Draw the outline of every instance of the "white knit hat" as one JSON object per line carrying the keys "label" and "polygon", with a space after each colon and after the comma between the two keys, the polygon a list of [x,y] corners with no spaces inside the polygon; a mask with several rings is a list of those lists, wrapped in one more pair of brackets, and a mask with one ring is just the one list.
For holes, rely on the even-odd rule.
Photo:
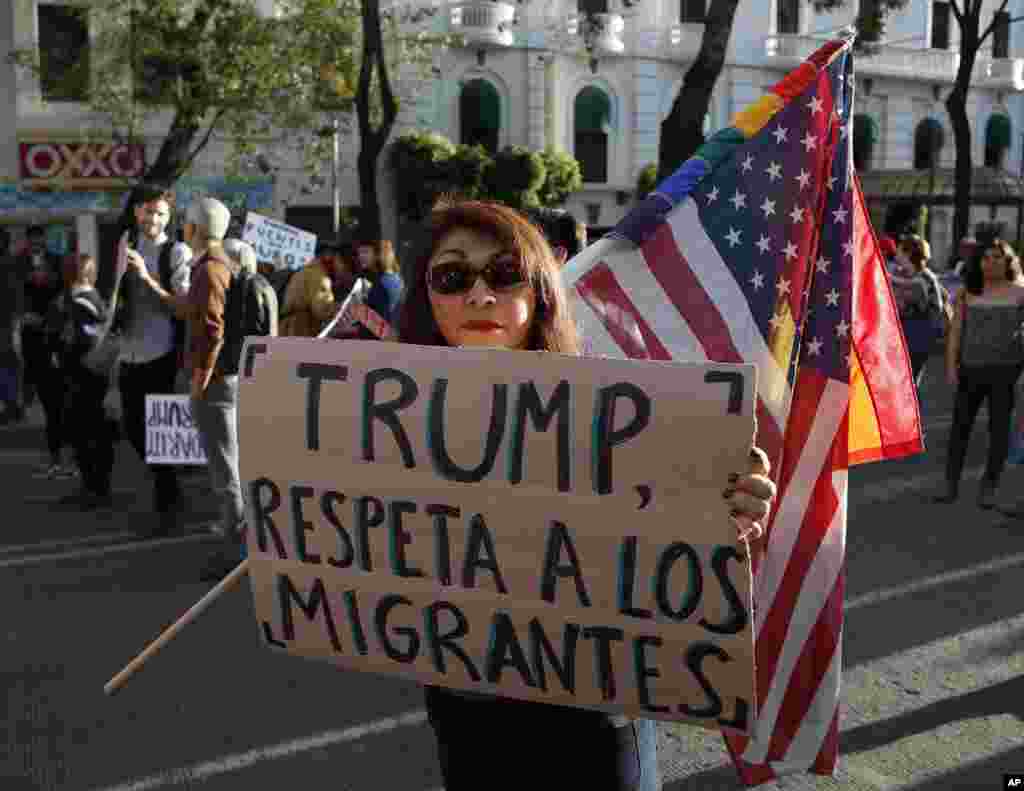
{"label": "white knit hat", "polygon": [[222,203],[214,198],[205,197],[190,204],[187,212],[186,221],[194,224],[205,229],[208,237],[214,240],[222,240],[226,234],[231,220],[230,210]]}

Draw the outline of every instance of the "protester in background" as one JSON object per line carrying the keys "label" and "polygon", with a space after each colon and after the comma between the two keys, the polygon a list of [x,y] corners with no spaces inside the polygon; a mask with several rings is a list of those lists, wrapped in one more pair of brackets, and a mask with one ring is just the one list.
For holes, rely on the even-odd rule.
{"label": "protester in background", "polygon": [[46,441],[49,461],[35,472],[37,476],[52,479],[72,478],[77,473],[73,467],[62,463],[61,451],[66,442],[62,424],[64,397],[62,375],[53,355],[45,319],[63,288],[59,257],[46,252],[45,229],[37,225],[27,229],[28,251],[15,262],[16,276],[23,294],[23,311],[20,323],[21,354],[23,363],[23,394],[26,407],[31,403],[33,396],[37,394],[44,413]]}
{"label": "protester in background", "polygon": [[[408,295],[399,313],[399,335],[404,342],[438,346],[480,346],[577,354],[580,347],[556,260],[542,234],[517,211],[496,203],[467,202],[436,208],[431,217],[429,247],[416,259]],[[427,687],[426,696],[428,716],[435,733],[446,791],[474,791],[500,766],[501,785],[523,789],[539,783],[549,787],[647,790],[659,788],[654,722],[645,720],[627,721],[600,712]],[[774,493],[765,455],[757,450],[756,474],[739,476],[727,486],[725,499],[741,537],[759,536]],[[508,762],[508,744],[512,744],[530,760]]]}
{"label": "protester in background", "polygon": [[[140,202],[134,208],[135,226],[122,237],[118,269],[124,271],[115,284],[116,323],[122,334],[119,382],[124,433],[142,461],[146,459],[146,396],[174,394],[184,345],[184,327],[181,321],[186,314],[192,255],[188,245],[169,238],[167,231],[174,205],[174,192],[148,186],[143,188]],[[172,465],[149,465],[154,487],[154,509],[159,519],[146,533],[152,537],[169,534],[176,529],[183,505],[178,469]]]}
{"label": "protester in background", "polygon": [[252,279],[252,293],[256,316],[248,317],[249,327],[259,328],[253,334],[276,337],[279,333],[279,307],[276,292],[261,271],[256,259],[256,252],[252,245],[237,238],[226,238],[223,242],[223,250],[234,266],[234,271]]}
{"label": "protester in background", "polygon": [[356,248],[362,277],[368,271],[373,284],[367,297],[366,304],[385,321],[392,325],[396,317],[404,289],[404,285],[391,241],[384,239],[371,243],[362,243]]}
{"label": "protester in background", "polygon": [[[255,252],[244,242],[231,240],[230,248],[238,258],[229,257],[223,239],[230,220],[230,212],[225,205],[213,198],[203,198],[189,207],[184,228],[185,237],[196,257],[188,299],[188,366],[191,373],[191,403],[206,454],[212,490],[220,501],[221,518],[220,532],[225,542],[211,557],[199,576],[205,581],[220,579],[241,561],[245,519],[244,504],[239,477],[237,424],[238,370],[242,327],[226,327],[229,290],[242,269],[255,273]],[[231,298],[245,298],[237,292]],[[236,312],[233,320],[240,321]]]}
{"label": "protester in background", "polygon": [[893,274],[896,266],[896,259],[898,248],[896,241],[890,235],[884,235],[879,238],[879,250],[883,257],[886,269],[889,274]]}
{"label": "protester in background", "polygon": [[286,336],[315,337],[333,317],[337,309],[336,288],[351,287],[353,274],[343,263],[339,247],[331,243],[325,243],[319,246],[316,257],[289,279],[281,301],[280,334]]}
{"label": "protester in background", "polygon": [[77,491],[60,499],[57,503],[89,511],[112,506],[111,475],[114,458],[114,434],[103,405],[110,383],[110,372],[95,373],[83,364],[82,358],[98,344],[107,315],[107,307],[95,287],[97,272],[96,259],[88,254],[66,256],[64,268],[65,291],[57,301],[51,313],[56,313],[56,350],[62,372],[65,391],[64,424],[73,446],[82,484]]}
{"label": "protester in background", "polygon": [[1014,404],[1016,383],[1024,366],[1024,341],[1022,337],[1020,311],[1024,301],[1024,283],[1019,260],[1007,242],[996,239],[971,260],[965,269],[965,289],[959,294],[946,348],[947,381],[956,389],[953,418],[949,441],[944,490],[935,498],[938,503],[951,503],[956,501],[970,435],[980,406],[987,400],[989,416],[989,444],[987,464],[979,489],[978,504],[988,510],[995,506],[999,482],[1007,459],[1011,416]]}
{"label": "protester in background", "polygon": [[908,344],[915,384],[920,388],[923,371],[928,359],[936,350],[945,332],[946,309],[949,302],[949,294],[929,266],[931,259],[931,249],[928,242],[915,233],[901,239],[897,256],[898,267],[901,272],[913,273],[908,276],[892,275],[893,285],[901,292],[900,311],[905,336]]}
{"label": "protester in background", "polygon": [[25,418],[21,392],[20,322],[23,310],[24,296],[24,284],[10,256],[10,233],[4,228],[0,228],[0,404],[4,408],[0,415],[0,425],[19,422]]}
{"label": "protester in background", "polygon": [[580,252],[587,246],[587,226],[578,220],[566,209],[541,208],[528,210],[527,215],[532,222],[539,227],[552,248],[559,266],[562,266]]}

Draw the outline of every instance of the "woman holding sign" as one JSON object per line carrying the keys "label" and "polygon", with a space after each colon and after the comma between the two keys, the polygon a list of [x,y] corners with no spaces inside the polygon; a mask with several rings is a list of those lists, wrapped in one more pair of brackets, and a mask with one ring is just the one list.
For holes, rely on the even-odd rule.
{"label": "woman holding sign", "polygon": [[[540,232],[515,210],[493,203],[471,201],[438,207],[431,218],[429,246],[414,264],[407,297],[397,317],[400,340],[421,345],[486,347],[579,354],[578,337],[554,254]],[[649,791],[660,788],[654,722],[628,719],[594,711],[428,687],[426,693],[428,715],[436,736],[446,791],[460,791],[492,785],[497,780],[510,787],[541,780],[548,787]],[[724,487],[723,500],[742,540],[759,538],[775,492],[764,453],[754,448],[750,473],[733,475]]]}

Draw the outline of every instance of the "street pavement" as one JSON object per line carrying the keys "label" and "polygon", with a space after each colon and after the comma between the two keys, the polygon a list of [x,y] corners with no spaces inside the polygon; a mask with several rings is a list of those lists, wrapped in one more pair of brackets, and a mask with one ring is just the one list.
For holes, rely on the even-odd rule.
{"label": "street pavement", "polygon": [[[55,509],[52,502],[74,484],[35,480],[30,470],[42,460],[38,415],[28,426],[0,428],[0,474],[3,480],[0,543],[0,675],[4,713],[0,746],[0,791],[101,791],[301,789],[305,791],[433,791],[442,785],[418,687],[367,674],[340,672],[328,664],[275,655],[260,644],[247,584],[229,593],[158,655],[115,697],[104,697],[102,685],[210,588],[198,581],[198,569],[217,542],[205,526],[216,512],[201,470],[185,478],[190,506],[183,534],[153,541],[140,538],[150,524],[148,479],[126,444],[119,445],[114,511],[85,516]],[[763,789],[939,790],[1000,788],[1003,772],[1024,772],[1024,521],[976,508],[973,500],[987,442],[984,413],[973,438],[962,500],[953,506],[934,505],[929,496],[940,485],[951,401],[935,360],[922,392],[929,453],[914,459],[855,468],[850,476],[841,765],[835,778],[791,777]],[[681,725],[660,724],[661,759],[665,791],[740,789],[718,733]],[[1024,495],[1024,467],[1011,467],[1005,479],[1004,496]]]}

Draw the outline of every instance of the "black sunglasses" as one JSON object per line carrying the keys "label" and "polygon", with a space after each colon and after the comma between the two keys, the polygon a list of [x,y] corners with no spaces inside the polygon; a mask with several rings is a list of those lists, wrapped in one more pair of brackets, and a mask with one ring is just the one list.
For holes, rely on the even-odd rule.
{"label": "black sunglasses", "polygon": [[430,288],[437,293],[444,295],[454,295],[463,294],[471,290],[481,276],[492,291],[509,291],[522,286],[526,281],[526,274],[520,262],[515,258],[506,256],[493,261],[480,269],[475,268],[465,261],[446,261],[427,270],[427,281]]}

